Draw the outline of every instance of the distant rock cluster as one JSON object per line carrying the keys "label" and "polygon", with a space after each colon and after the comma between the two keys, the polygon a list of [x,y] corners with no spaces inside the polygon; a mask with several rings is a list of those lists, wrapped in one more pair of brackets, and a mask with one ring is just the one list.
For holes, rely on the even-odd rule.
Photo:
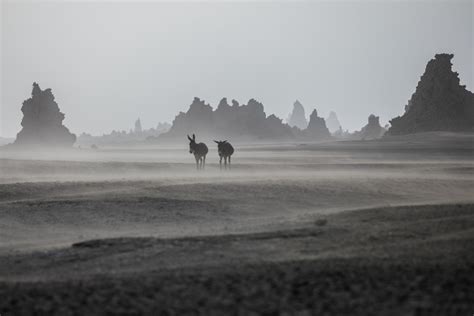
{"label": "distant rock cluster", "polygon": [[[254,99],[250,99],[247,104],[240,105],[236,100],[232,100],[232,106],[228,102],[226,97],[222,99],[215,110],[204,101],[196,97],[190,106],[188,111],[179,113],[174,120],[169,132],[163,134],[157,139],[163,141],[180,139],[185,135],[194,133],[202,139],[211,139],[216,138],[246,141],[273,140],[303,140],[308,141],[329,139],[331,136],[326,126],[324,118],[318,117],[316,110],[311,114],[309,123],[305,123],[306,119],[304,109],[300,102],[296,101],[294,105],[294,109],[289,119],[295,124],[292,128],[289,124],[283,123],[281,119],[274,115],[266,115],[263,104]],[[307,127],[300,129],[297,125]]]}
{"label": "distant rock cluster", "polygon": [[24,114],[21,124],[23,129],[18,133],[14,145],[67,147],[71,147],[76,140],[76,136],[70,132],[62,123],[65,116],[60,110],[50,89],[41,90],[38,84],[33,82],[32,97],[24,101],[21,110]]}
{"label": "distant rock cluster", "polygon": [[108,134],[104,134],[100,136],[95,136],[85,133],[83,133],[79,136],[77,141],[78,145],[121,145],[125,144],[138,143],[148,141],[152,141],[156,138],[163,133],[167,132],[171,126],[169,123],[159,123],[155,128],[143,129],[142,126],[141,121],[139,118],[135,121],[134,128],[129,130],[128,132],[124,130],[119,131],[115,130]]}
{"label": "distant rock cluster", "polygon": [[287,124],[291,127],[296,127],[302,130],[307,128],[308,124],[305,113],[305,110],[302,104],[297,100],[296,100],[293,105],[293,109],[289,116],[287,120]]}
{"label": "distant rock cluster", "polygon": [[450,54],[437,54],[434,59],[430,60],[427,65],[424,73],[419,81],[415,91],[405,108],[405,113],[391,120],[391,126],[387,133],[389,135],[397,135],[431,131],[474,131],[474,94],[466,89],[465,85],[460,85],[460,81],[457,73],[453,72],[451,60],[454,55]]}
{"label": "distant rock cluster", "polygon": [[180,139],[184,135],[196,133],[200,138],[207,138],[211,139],[217,137],[223,139],[227,138],[252,140],[277,139],[293,139],[295,136],[291,127],[283,123],[282,120],[273,115],[267,116],[264,110],[263,104],[253,99],[249,100],[247,104],[241,105],[236,101],[232,99],[232,105],[229,105],[227,99],[223,98],[219,103],[216,110],[202,100],[196,97],[190,106],[188,111],[179,113],[176,117],[169,132],[160,136],[159,139],[163,140]]}

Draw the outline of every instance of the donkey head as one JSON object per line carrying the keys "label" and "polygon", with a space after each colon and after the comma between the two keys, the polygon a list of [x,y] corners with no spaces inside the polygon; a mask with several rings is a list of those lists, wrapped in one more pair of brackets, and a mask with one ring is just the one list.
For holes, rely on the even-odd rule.
{"label": "donkey head", "polygon": [[218,141],[214,140],[215,144],[216,142],[218,146],[218,151],[220,154],[222,150],[225,143],[226,145],[227,141],[227,140],[222,141]]}
{"label": "donkey head", "polygon": [[189,153],[192,154],[194,153],[196,149],[196,144],[197,146],[195,139],[195,133],[194,135],[193,133],[192,138],[188,135],[187,135],[189,142],[190,140],[189,147]]}

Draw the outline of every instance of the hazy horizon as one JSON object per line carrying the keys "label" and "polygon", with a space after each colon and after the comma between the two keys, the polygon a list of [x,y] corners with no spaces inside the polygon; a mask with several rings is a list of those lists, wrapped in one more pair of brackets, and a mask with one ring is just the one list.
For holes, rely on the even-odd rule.
{"label": "hazy horizon", "polygon": [[307,118],[314,107],[325,119],[330,111],[335,111],[344,129],[357,130],[365,124],[370,113],[379,116],[382,125],[401,114],[428,62],[437,53],[454,53],[453,69],[459,73],[462,84],[473,90],[473,1],[393,1],[283,2],[164,2],[20,1],[1,1],[1,83],[0,136],[13,138],[20,129],[22,102],[31,96],[32,82],[37,81],[42,89],[51,88],[62,112],[67,116],[64,123],[73,133],[103,134],[115,130],[129,130],[137,118],[141,118],[143,128],[155,127],[159,122],[171,122],[180,111],[186,111],[196,95],[215,108],[221,98],[236,99],[242,104],[253,98],[263,103],[267,115],[274,114],[285,121],[296,99],[304,105]]}

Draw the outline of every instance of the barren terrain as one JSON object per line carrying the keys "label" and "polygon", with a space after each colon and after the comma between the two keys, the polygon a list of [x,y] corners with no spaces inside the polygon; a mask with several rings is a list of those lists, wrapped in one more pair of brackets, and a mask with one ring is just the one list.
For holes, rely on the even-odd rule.
{"label": "barren terrain", "polygon": [[281,144],[237,145],[231,170],[219,170],[216,149],[211,146],[206,171],[196,171],[193,157],[187,153],[187,145],[120,148],[76,149],[66,152],[42,152],[0,150],[0,315],[37,314],[100,314],[104,313],[167,314],[302,314],[327,313],[352,315],[382,314],[471,315],[474,311],[474,136],[467,134],[421,134],[413,137],[399,137],[381,141],[330,142],[317,144]]}

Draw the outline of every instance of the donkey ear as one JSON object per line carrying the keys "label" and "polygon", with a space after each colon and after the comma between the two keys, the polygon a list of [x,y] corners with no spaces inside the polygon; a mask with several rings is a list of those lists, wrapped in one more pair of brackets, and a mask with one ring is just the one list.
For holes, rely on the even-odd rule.
{"label": "donkey ear", "polygon": [[219,144],[219,141],[214,140],[215,143]]}
{"label": "donkey ear", "polygon": [[188,134],[187,136],[188,140],[191,141],[192,141],[192,140]]}
{"label": "donkey ear", "polygon": [[227,143],[227,140],[224,140],[223,143]]}
{"label": "donkey ear", "polygon": [[195,134],[193,134],[193,140],[195,140]]}

